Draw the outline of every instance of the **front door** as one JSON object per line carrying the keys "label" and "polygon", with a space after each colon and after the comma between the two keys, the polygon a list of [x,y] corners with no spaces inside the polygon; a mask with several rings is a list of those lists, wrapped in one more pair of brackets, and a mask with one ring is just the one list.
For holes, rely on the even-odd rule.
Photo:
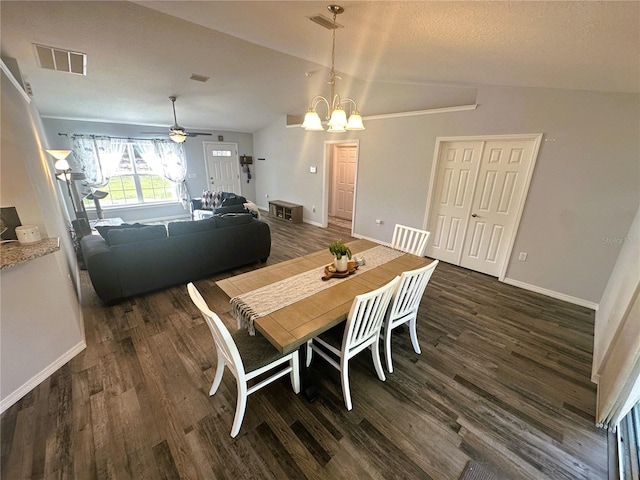
{"label": "front door", "polygon": [[441,143],[438,156],[437,179],[428,226],[433,235],[431,244],[427,250],[427,255],[457,265],[494,276],[501,276],[511,248],[524,202],[540,137],[535,135],[522,138],[450,141]]}
{"label": "front door", "polygon": [[332,200],[333,211],[333,215],[343,219],[352,220],[353,214],[354,195],[357,161],[357,146],[336,145],[334,152],[333,176],[334,184]]}
{"label": "front door", "polygon": [[240,195],[241,191],[239,165],[239,161],[236,143],[230,143],[204,142],[205,152],[208,190],[214,192],[218,191],[231,192]]}

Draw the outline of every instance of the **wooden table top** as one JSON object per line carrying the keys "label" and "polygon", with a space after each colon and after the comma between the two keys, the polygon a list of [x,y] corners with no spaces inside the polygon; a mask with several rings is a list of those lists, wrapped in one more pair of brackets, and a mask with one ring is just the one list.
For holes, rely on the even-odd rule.
{"label": "wooden table top", "polygon": [[[308,340],[346,320],[355,296],[375,289],[385,284],[404,271],[416,269],[429,264],[433,260],[409,254],[404,254],[396,259],[365,272],[357,272],[344,281],[265,316],[258,318],[254,321],[255,328],[261,333],[282,353],[287,353],[296,349]],[[219,287],[231,298],[330,263],[334,260],[327,248],[322,251],[249,272],[216,282]],[[379,245],[367,240],[357,240],[347,244],[354,255]]]}

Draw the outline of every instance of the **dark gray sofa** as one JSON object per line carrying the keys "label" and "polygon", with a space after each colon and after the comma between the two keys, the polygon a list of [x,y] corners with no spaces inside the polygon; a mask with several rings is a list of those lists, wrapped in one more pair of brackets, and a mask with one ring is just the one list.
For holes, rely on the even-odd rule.
{"label": "dark gray sofa", "polygon": [[259,261],[265,262],[270,254],[271,242],[270,230],[267,224],[254,218],[249,214],[229,214],[198,221],[171,222],[166,229],[162,226],[112,227],[98,235],[88,235],[81,239],[82,254],[93,286],[100,299],[106,303],[111,303],[117,300],[210,276],[218,272]]}

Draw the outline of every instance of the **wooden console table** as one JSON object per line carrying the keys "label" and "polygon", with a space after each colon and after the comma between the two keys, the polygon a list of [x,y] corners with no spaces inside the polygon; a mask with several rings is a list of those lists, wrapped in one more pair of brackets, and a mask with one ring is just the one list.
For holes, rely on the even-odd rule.
{"label": "wooden console table", "polygon": [[282,219],[294,223],[302,223],[302,205],[299,205],[284,201],[278,200],[269,201],[269,212],[270,216]]}

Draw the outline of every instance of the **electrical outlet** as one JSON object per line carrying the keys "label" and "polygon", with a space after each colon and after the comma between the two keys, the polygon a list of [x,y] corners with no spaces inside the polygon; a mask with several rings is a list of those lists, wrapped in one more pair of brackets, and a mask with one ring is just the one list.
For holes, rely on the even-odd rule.
{"label": "electrical outlet", "polygon": [[381,226],[383,223],[383,221],[379,219],[376,219],[375,221],[376,225]]}
{"label": "electrical outlet", "polygon": [[269,194],[268,193],[264,195],[266,196],[264,197],[269,198]]}
{"label": "electrical outlet", "polygon": [[524,252],[520,252],[519,257],[518,256],[519,261],[523,261],[523,262],[527,260],[528,253]]}

